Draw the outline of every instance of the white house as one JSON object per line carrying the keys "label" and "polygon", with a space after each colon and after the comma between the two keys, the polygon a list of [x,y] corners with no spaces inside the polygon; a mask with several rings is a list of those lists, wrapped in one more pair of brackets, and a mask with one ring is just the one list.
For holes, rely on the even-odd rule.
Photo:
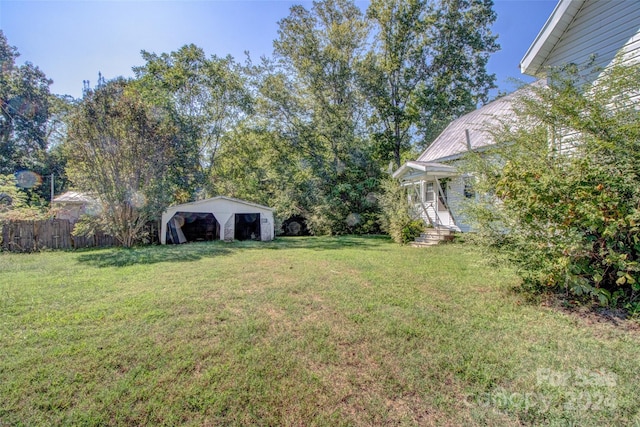
{"label": "white house", "polygon": [[[585,64],[592,58],[595,66],[603,69],[610,65],[618,53],[622,53],[626,61],[636,61],[640,59],[640,2],[636,0],[560,0],[549,18],[521,61],[520,66],[521,73],[540,78],[545,77],[548,68],[572,63],[579,65]],[[593,79],[597,78],[597,74],[589,76]]]}
{"label": "white house", "polygon": [[[592,60],[592,67],[602,70],[610,65],[618,53],[623,54],[625,61],[640,61],[640,0],[560,0],[542,29],[527,51],[520,63],[522,73],[541,79],[539,84],[544,83],[548,68],[568,64],[584,65]],[[513,101],[524,92],[525,88],[488,104],[453,121],[415,161],[407,162],[394,172],[393,176],[409,189],[409,202],[414,209],[426,222],[436,228],[458,231],[469,231],[470,227],[465,222],[461,212],[461,201],[465,198],[474,196],[469,187],[468,177],[461,176],[455,165],[469,150],[477,151],[489,149],[495,143],[486,130],[501,120],[508,120],[512,115]],[[590,82],[597,79],[599,70],[585,76]]]}
{"label": "white house", "polygon": [[169,207],[162,215],[160,239],[162,244],[183,243],[193,241],[230,240],[252,240],[271,241],[275,236],[273,210],[268,207],[233,198],[219,196],[212,198]]}
{"label": "white house", "polygon": [[495,144],[488,130],[492,125],[496,125],[502,120],[508,120],[513,114],[513,100],[528,90],[524,88],[511,94],[498,99],[453,121],[416,160],[407,162],[393,173],[393,177],[408,189],[409,200],[415,212],[429,225],[456,231],[469,231],[470,227],[464,220],[462,213],[462,201],[466,198],[474,197],[469,177],[461,175],[456,167],[456,163],[470,151],[476,152],[486,150]]}

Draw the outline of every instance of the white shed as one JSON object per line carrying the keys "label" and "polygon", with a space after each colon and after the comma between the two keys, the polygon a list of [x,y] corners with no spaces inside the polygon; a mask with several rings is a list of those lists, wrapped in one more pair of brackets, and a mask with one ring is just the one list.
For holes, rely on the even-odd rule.
{"label": "white shed", "polygon": [[274,225],[273,209],[268,207],[229,197],[220,196],[212,198],[169,207],[162,215],[160,239],[162,244],[181,243],[196,241],[227,240],[254,240],[269,241],[273,239],[275,234]]}

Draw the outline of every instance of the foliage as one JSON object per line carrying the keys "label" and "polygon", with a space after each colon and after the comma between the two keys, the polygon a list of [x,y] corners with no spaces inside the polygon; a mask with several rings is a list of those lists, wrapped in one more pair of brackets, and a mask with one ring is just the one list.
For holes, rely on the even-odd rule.
{"label": "foliage", "polygon": [[425,226],[424,221],[414,219],[409,222],[403,227],[401,231],[402,239],[403,244],[409,243],[413,241],[418,237],[425,231]]}
{"label": "foliage", "polygon": [[404,244],[411,242],[423,232],[425,231],[425,225],[423,221],[413,215],[407,201],[407,197],[406,190],[398,184],[396,180],[388,178],[382,182],[381,189],[382,191],[379,197],[379,203],[381,208],[380,221],[382,230],[390,235],[393,240],[397,243]]}
{"label": "foliage", "polygon": [[496,18],[491,0],[447,0],[435,1],[413,0],[376,0],[371,2],[367,12],[368,21],[375,31],[375,44],[360,64],[360,84],[372,111],[371,123],[377,156],[384,162],[393,161],[396,168],[401,166],[401,156],[417,141],[415,137],[420,134],[428,145],[451,120],[476,108],[478,103],[487,101],[488,91],[494,87],[495,76],[486,72],[488,56],[499,48],[490,28]]}
{"label": "foliage", "polygon": [[540,289],[563,291],[572,298],[591,297],[603,305],[623,305],[637,311],[640,292],[640,172],[640,113],[637,108],[640,80],[640,66],[618,63],[603,72],[595,83],[580,83],[593,80],[593,70],[583,71],[572,65],[553,71],[548,87],[535,86],[531,89],[533,94],[519,102],[515,121],[495,130],[495,139],[510,142],[498,152],[500,160],[485,158],[472,162],[479,171],[477,189],[484,196],[472,212],[482,232],[517,264],[526,283]]}
{"label": "foliage", "polygon": [[[65,100],[50,94],[49,87],[52,82],[38,67],[28,62],[21,66],[16,65],[16,60],[19,56],[17,49],[9,45],[4,33],[0,30],[0,174],[25,174],[30,178],[26,183],[19,179],[20,185],[29,184],[22,188],[37,205],[44,198],[48,199],[50,186],[41,185],[44,177],[48,177],[53,173],[59,177],[65,175],[61,172],[63,165],[59,158],[50,151],[57,141],[58,117]],[[62,189],[65,180],[57,180],[56,189]]]}
{"label": "foliage", "polygon": [[214,55],[208,59],[202,49],[192,44],[184,46],[177,51],[160,55],[143,51],[142,55],[147,64],[134,68],[142,94],[152,103],[166,109],[180,126],[178,155],[180,160],[176,166],[180,166],[180,171],[174,178],[178,181],[183,181],[179,187],[187,193],[184,201],[191,201],[200,194],[211,195],[213,173],[217,157],[226,133],[232,130],[252,109],[252,102],[245,76],[242,69],[231,56],[221,58]]}
{"label": "foliage", "polygon": [[275,209],[277,217],[285,219],[300,213],[299,202],[305,198],[305,190],[301,183],[311,177],[295,163],[296,157],[287,152],[287,141],[277,132],[263,126],[243,124],[231,131],[222,145],[219,155],[213,186],[215,192],[269,206]]}
{"label": "foliage", "polygon": [[376,0],[371,2],[367,10],[368,23],[375,29],[375,44],[359,64],[359,83],[372,109],[373,116],[371,120],[378,155],[382,162],[394,161],[396,168],[400,166],[402,152],[408,150],[410,145],[410,130],[417,120],[417,111],[412,105],[417,87],[428,79],[427,49],[428,41],[426,30],[430,23],[427,2],[419,0],[396,0],[392,1]]}
{"label": "foliage", "polygon": [[81,190],[96,196],[102,209],[96,215],[102,229],[115,237],[126,247],[133,245],[142,235],[144,224],[158,216],[170,201],[171,186],[164,180],[170,171],[173,155],[175,128],[159,109],[152,109],[144,101],[136,88],[126,81],[119,79],[107,83],[87,93],[70,120],[67,140],[64,149],[68,160],[67,171],[74,184]]}
{"label": "foliage", "polygon": [[30,203],[29,196],[18,187],[15,175],[4,175],[0,174],[0,226],[3,221],[22,220],[35,220],[47,217],[46,210],[34,203]]}
{"label": "foliage", "polygon": [[310,11],[301,6],[293,6],[288,17],[279,22],[279,38],[273,43],[278,62],[263,64],[258,85],[260,98],[258,107],[269,128],[278,133],[278,153],[285,153],[292,171],[282,178],[289,180],[283,199],[290,199],[295,214],[303,215],[311,232],[315,234],[335,234],[373,232],[376,228],[371,219],[377,208],[372,195],[378,187],[379,167],[372,159],[362,123],[365,112],[363,99],[357,88],[356,63],[366,43],[367,31],[360,9],[350,0],[328,0],[314,3]]}
{"label": "foliage", "polygon": [[489,90],[495,87],[495,75],[487,73],[486,67],[490,54],[499,50],[500,46],[496,41],[498,37],[491,32],[491,28],[497,16],[493,9],[493,0],[441,0],[435,9],[433,25],[429,29],[430,49],[431,59],[429,72],[430,78],[420,89],[416,102],[420,117],[418,125],[419,131],[427,145],[454,119],[477,108],[478,104],[487,102]]}
{"label": "foliage", "polygon": [[9,46],[4,33],[0,30],[0,173],[15,173],[23,169],[32,170],[40,168],[47,145],[46,134],[46,126],[49,114],[49,85],[52,83],[39,68],[30,63],[20,66],[16,66],[15,61],[19,55],[16,48]]}

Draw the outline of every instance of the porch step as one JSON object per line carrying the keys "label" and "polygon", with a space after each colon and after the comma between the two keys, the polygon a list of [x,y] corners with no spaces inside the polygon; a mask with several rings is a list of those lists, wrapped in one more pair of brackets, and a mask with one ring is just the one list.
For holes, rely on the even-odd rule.
{"label": "porch step", "polygon": [[414,240],[415,241],[409,244],[412,246],[419,247],[430,246],[438,244],[444,241],[449,241],[453,240],[454,236],[454,232],[452,230],[445,228],[430,228]]}

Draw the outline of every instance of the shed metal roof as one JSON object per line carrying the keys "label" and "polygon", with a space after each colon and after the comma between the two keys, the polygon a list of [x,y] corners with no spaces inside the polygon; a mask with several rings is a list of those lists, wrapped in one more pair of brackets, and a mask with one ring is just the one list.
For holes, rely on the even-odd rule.
{"label": "shed metal roof", "polygon": [[216,197],[200,200],[193,202],[178,205],[170,206],[167,211],[171,210],[175,210],[178,208],[182,209],[186,209],[190,206],[195,206],[204,205],[221,200],[224,200],[253,207],[256,208],[271,211],[275,210],[269,207],[250,202],[243,200],[229,197],[225,196],[216,196]]}

